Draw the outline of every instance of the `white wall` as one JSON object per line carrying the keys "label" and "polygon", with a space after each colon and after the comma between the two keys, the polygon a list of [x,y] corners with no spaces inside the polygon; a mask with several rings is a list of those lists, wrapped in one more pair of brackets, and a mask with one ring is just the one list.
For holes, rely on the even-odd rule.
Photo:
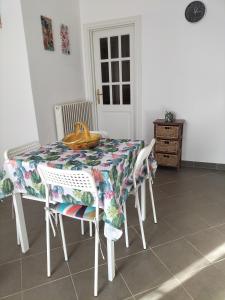
{"label": "white wall", "polygon": [[20,2],[19,0],[3,0],[1,3],[1,13],[3,26],[0,30],[0,166],[3,161],[3,153],[5,149],[23,144],[34,140],[38,140],[38,135],[31,86],[27,55]]}
{"label": "white wall", "polygon": [[[80,30],[80,25],[79,4],[77,0],[21,0],[24,20],[26,38],[34,99],[39,135],[41,143],[48,143],[56,140],[54,113],[54,104],[68,102],[82,98],[84,98],[83,73],[81,53]],[[43,44],[40,14],[52,18],[55,51],[53,52],[44,50]],[[60,26],[63,23],[69,26],[69,30],[71,46],[71,55],[65,55],[61,53]]]}
{"label": "white wall", "polygon": [[101,21],[139,15],[142,17],[142,45],[142,82],[143,120],[144,136],[147,141],[153,136],[153,120],[159,117],[163,117],[166,109],[176,111],[177,117],[186,119],[183,148],[183,160],[225,163],[225,140],[224,135],[225,119],[225,0],[204,0],[207,7],[207,13],[203,20],[196,24],[189,24],[184,17],[184,12],[189,0],[102,0],[80,0],[81,18],[81,24]]}

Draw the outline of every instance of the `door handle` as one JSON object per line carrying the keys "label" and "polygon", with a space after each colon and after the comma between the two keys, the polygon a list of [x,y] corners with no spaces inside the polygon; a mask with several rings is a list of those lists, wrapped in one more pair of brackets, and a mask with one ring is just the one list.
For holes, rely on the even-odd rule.
{"label": "door handle", "polygon": [[100,96],[104,95],[102,94],[104,93],[100,93],[100,89],[97,89],[96,93],[97,99],[97,103],[100,104]]}

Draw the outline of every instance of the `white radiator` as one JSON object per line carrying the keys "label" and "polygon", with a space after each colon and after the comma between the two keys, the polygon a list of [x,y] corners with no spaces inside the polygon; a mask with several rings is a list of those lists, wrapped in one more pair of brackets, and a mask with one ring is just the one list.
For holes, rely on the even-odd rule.
{"label": "white radiator", "polygon": [[68,133],[73,131],[74,129],[74,123],[77,122],[85,122],[88,126],[90,130],[93,130],[93,125],[92,102],[84,101],[78,101],[80,102],[68,103],[59,105],[55,105],[55,118],[56,122],[57,138],[58,140],[62,140],[64,136]]}

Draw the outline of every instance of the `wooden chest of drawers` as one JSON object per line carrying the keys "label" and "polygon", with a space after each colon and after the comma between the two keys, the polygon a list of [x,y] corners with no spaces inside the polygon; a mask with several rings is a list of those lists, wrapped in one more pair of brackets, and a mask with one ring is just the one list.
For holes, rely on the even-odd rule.
{"label": "wooden chest of drawers", "polygon": [[181,164],[182,145],[182,141],[183,129],[184,120],[177,120],[171,123],[167,123],[162,119],[158,119],[154,121],[154,136],[156,140],[155,151],[155,155],[158,165],[174,167],[179,168]]}

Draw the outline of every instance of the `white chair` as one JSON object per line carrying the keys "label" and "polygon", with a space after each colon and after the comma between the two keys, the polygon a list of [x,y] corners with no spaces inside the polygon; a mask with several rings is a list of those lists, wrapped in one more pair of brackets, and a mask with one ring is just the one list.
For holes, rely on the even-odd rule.
{"label": "white chair", "polygon": [[21,146],[9,149],[4,152],[4,158],[5,160],[9,160],[13,158],[15,156],[22,154],[26,152],[34,151],[39,149],[41,145],[40,144],[38,141],[36,141],[22,145]]}
{"label": "white chair", "polygon": [[[20,155],[24,153],[38,150],[41,146],[39,142],[40,141],[34,141],[29,143],[8,149],[4,152],[4,159],[7,160],[13,159],[16,156]],[[46,199],[44,198],[40,198],[26,194],[22,194],[22,198],[36,201],[45,203]],[[106,138],[108,136],[107,132],[103,131],[97,131],[94,133],[98,133],[102,135],[102,137]],[[81,223],[81,234],[84,235],[84,224],[82,220]],[[90,221],[89,228],[90,236],[92,236],[93,235],[92,230],[92,224]],[[17,230],[17,243],[19,246],[20,242],[19,235]],[[17,227],[15,228],[18,229]]]}
{"label": "white chair", "polygon": [[100,134],[102,138],[108,138],[109,137],[108,132],[104,131],[90,131],[90,133]]}
{"label": "white chair", "polygon": [[[37,141],[36,141],[22,145],[21,146],[9,149],[4,152],[4,158],[6,161],[9,160],[18,155],[20,155],[27,152],[34,151],[38,150],[40,147],[41,146],[39,142]],[[22,197],[25,198],[34,200],[42,202],[45,202],[45,199],[42,199],[24,194],[23,193]],[[17,243],[19,246],[20,242],[18,231],[17,220],[16,220],[17,238]]]}
{"label": "white chair", "polygon": [[[138,182],[138,178],[144,165],[146,164],[147,169],[147,173],[145,177],[144,176],[144,181],[149,180],[149,186],[151,201],[153,213],[154,223],[157,223],[157,219],[156,214],[154,199],[152,185],[152,179],[150,170],[149,165],[149,161],[148,159],[152,151],[155,144],[155,139],[152,139],[151,143],[147,146],[142,149],[141,150],[138,155],[134,168],[132,176],[133,187],[132,188],[131,193],[135,195],[135,207],[137,208],[140,227],[143,245],[143,248],[146,249],[146,244],[144,232],[142,219],[140,207],[139,196],[138,190],[141,185],[142,182]],[[125,219],[125,237],[126,247],[129,247],[128,231],[127,224],[126,203],[124,203],[123,206],[124,213]]]}
{"label": "white chair", "polygon": [[[38,171],[45,186],[46,190],[46,230],[47,252],[47,275],[50,276],[51,274],[50,257],[50,232],[51,214],[56,212],[59,216],[60,226],[63,244],[64,255],[66,262],[68,259],[62,217],[64,215],[76,219],[89,222],[93,222],[95,225],[95,253],[94,276],[94,296],[97,296],[98,292],[98,267],[99,245],[99,217],[100,219],[99,210],[99,202],[97,190],[94,179],[90,173],[83,171],[61,170],[62,169],[51,168],[44,165],[38,165]],[[89,207],[82,205],[76,205],[65,203],[59,203],[52,208],[49,205],[51,198],[49,185],[55,185],[79,190],[91,193],[93,197],[95,207]],[[83,216],[78,212],[83,211]]]}

